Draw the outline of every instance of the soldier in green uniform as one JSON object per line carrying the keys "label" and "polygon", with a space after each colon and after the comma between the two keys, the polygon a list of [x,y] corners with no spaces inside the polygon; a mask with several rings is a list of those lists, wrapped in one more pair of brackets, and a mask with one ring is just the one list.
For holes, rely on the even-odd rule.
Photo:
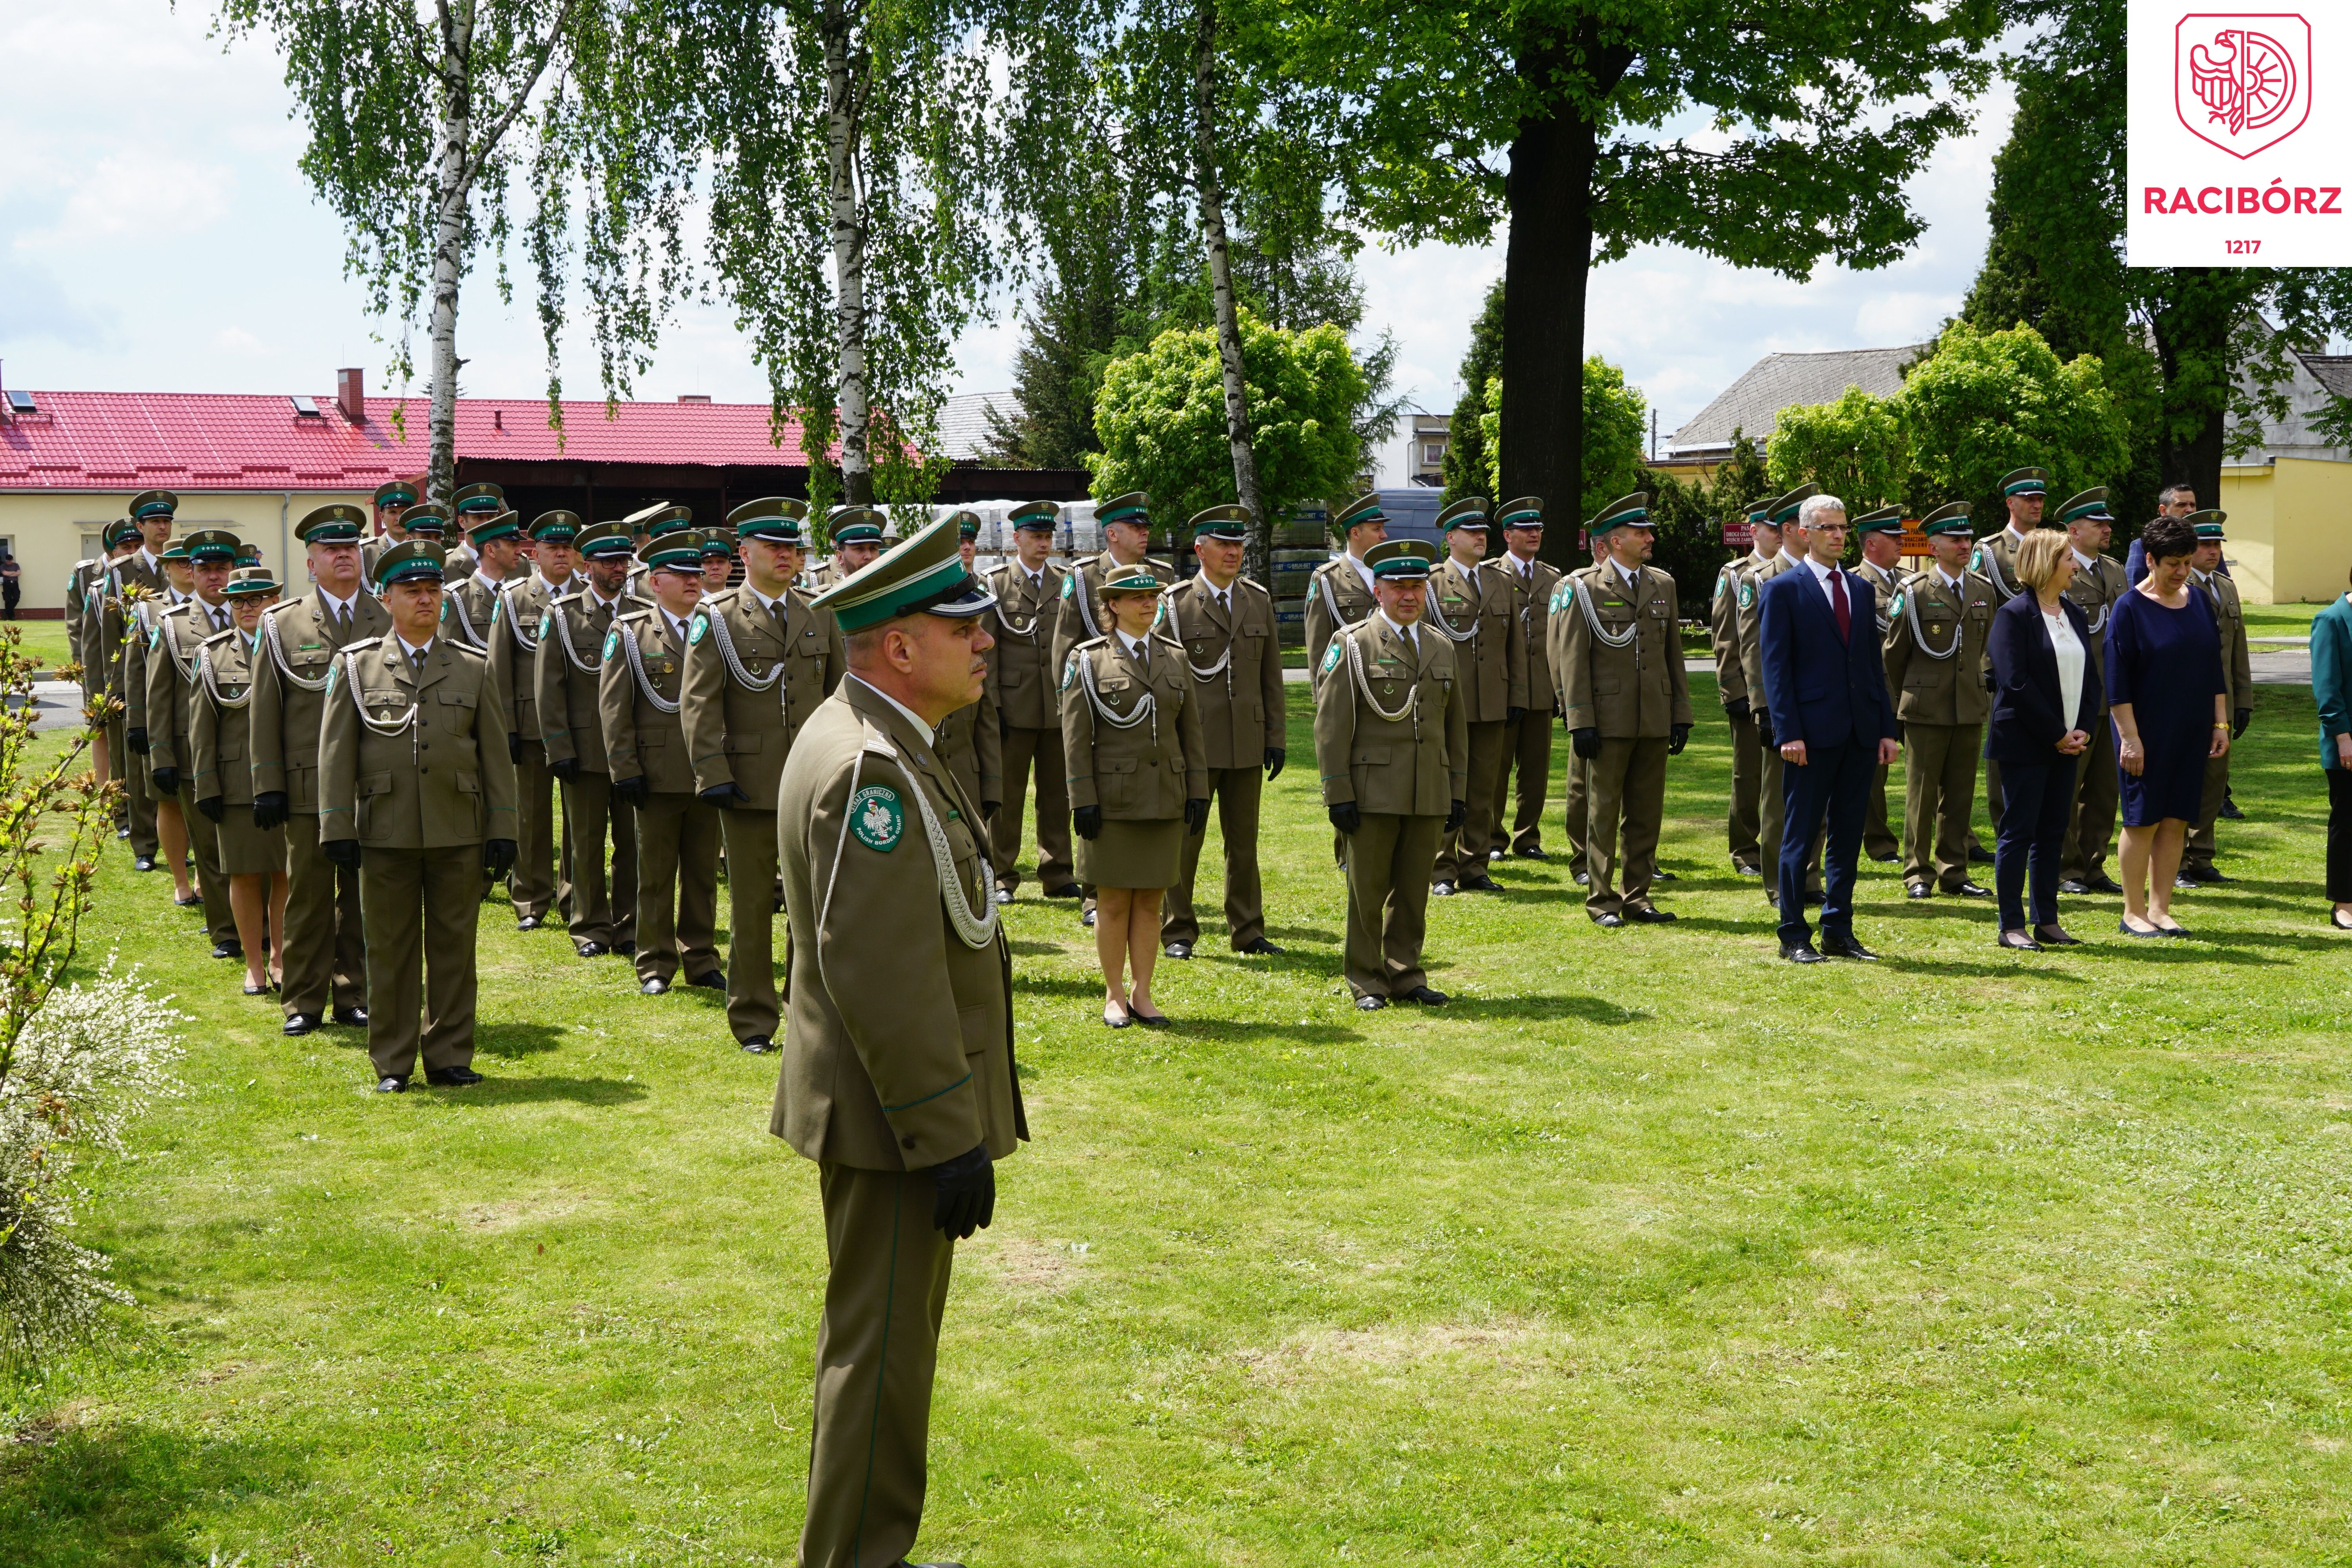
{"label": "soldier in green uniform", "polygon": [[1330,528],[1342,545],[1341,552],[1314,571],[1309,582],[1305,606],[1306,648],[1312,667],[1318,668],[1331,637],[1343,628],[1359,624],[1377,606],[1372,579],[1365,553],[1386,539],[1386,521],[1377,493],[1368,493],[1332,508]]}
{"label": "soldier in green uniform", "polygon": [[726,589],[737,565],[737,536],[733,531],[724,528],[713,528],[703,531],[704,542],[701,564],[706,598]]}
{"label": "soldier in green uniform", "polygon": [[937,521],[818,600],[846,633],[850,675],[805,726],[784,769],[777,819],[791,934],[790,1014],[771,1131],[817,1164],[830,1269],[818,1335],[806,1513],[797,1560],[807,1568],[901,1563],[911,1552],[921,1523],[931,1393],[955,1242],[991,1223],[995,1190],[992,1165],[1028,1136],[1014,1065],[1009,951],[1000,930],[973,802],[930,749],[937,722],[977,700],[984,682],[988,594],[959,561],[952,530]]}
{"label": "soldier in green uniform", "polygon": [[[1862,557],[1853,571],[1873,587],[1876,635],[1882,645],[1890,628],[1892,607],[1909,574],[1901,567],[1901,544],[1905,531],[1902,506],[1882,507],[1853,520]],[[1889,767],[1878,766],[1866,804],[1863,851],[1874,862],[1891,863],[1900,859],[1900,843],[1890,827],[1886,795]],[[1890,709],[1896,701],[1896,693],[1890,688]]]}
{"label": "soldier in green uniform", "polygon": [[[474,528],[483,520],[509,511],[500,486],[485,482],[462,487],[452,497],[452,511],[456,524],[471,541]],[[445,577],[452,585],[478,571],[479,544],[463,544],[449,552],[445,566]]]}
{"label": "soldier in green uniform", "polygon": [[1454,644],[1456,700],[1464,711],[1469,741],[1467,813],[1464,823],[1443,837],[1433,868],[1433,894],[1443,897],[1460,891],[1499,891],[1487,870],[1497,788],[1507,727],[1528,705],[1528,655],[1510,586],[1499,574],[1486,571],[1488,511],[1485,500],[1472,496],[1452,504],[1437,519],[1449,552],[1427,579],[1423,626]]}
{"label": "soldier in green uniform", "polygon": [[1727,821],[1728,853],[1737,875],[1759,876],[1760,784],[1764,762],[1755,706],[1741,661],[1739,636],[1740,585],[1748,573],[1780,553],[1781,531],[1772,521],[1769,501],[1750,508],[1745,520],[1750,531],[1751,552],[1723,566],[1716,581],[1710,609],[1710,640],[1716,664],[1719,700],[1731,731],[1733,760],[1732,788]]}
{"label": "soldier in green uniform", "polygon": [[[1553,721],[1559,712],[1555,675],[1549,656],[1549,612],[1552,594],[1562,574],[1557,567],[1538,559],[1544,526],[1541,498],[1528,495],[1504,503],[1494,519],[1507,544],[1503,554],[1489,561],[1487,571],[1508,584],[1528,661],[1528,701],[1520,718],[1507,722],[1495,796],[1489,859],[1499,859],[1507,853],[1531,859],[1546,859],[1540,838],[1541,816],[1548,800]],[[1515,813],[1511,809],[1513,774],[1517,781]]]}
{"label": "soldier in green uniform", "polygon": [[1349,902],[1344,971],[1360,1009],[1377,1010],[1395,1000],[1443,1005],[1448,997],[1429,986],[1422,958],[1431,874],[1442,834],[1458,829],[1467,813],[1468,742],[1453,643],[1421,623],[1433,550],[1420,541],[1400,540],[1375,545],[1364,557],[1375,578],[1376,613],[1334,635],[1318,665],[1315,739],[1322,796],[1333,825],[1344,841]]}
{"label": "soldier in green uniform", "polygon": [[186,909],[198,903],[189,880],[187,832],[177,800],[156,800],[145,765],[147,660],[154,629],[163,613],[193,598],[194,575],[184,538],[165,545],[159,557],[166,584],[160,594],[140,596],[131,605],[131,623],[122,640],[125,742],[139,763],[125,774],[125,787],[135,787],[152,817],[157,848],[152,854],[135,855],[134,870],[153,870],[160,858],[174,879],[174,905]]}
{"label": "soldier in green uniform", "polygon": [[214,826],[247,973],[244,994],[257,997],[278,988],[284,971],[285,914],[289,893],[283,816],[266,822],[256,813],[250,757],[253,685],[258,660],[268,656],[257,644],[263,612],[278,598],[280,585],[268,569],[255,565],[233,570],[225,591],[234,624],[205,640],[198,650],[189,744],[194,763],[189,789],[198,812]]}
{"label": "soldier in green uniform", "polygon": [[[128,652],[139,598],[163,594],[169,582],[161,559],[171,540],[178,502],[172,491],[150,490],[132,498],[129,515],[139,534],[138,547],[111,564],[105,577],[95,641],[108,679],[107,695],[119,706],[108,723],[109,755],[115,758],[141,754],[142,748],[129,732]],[[156,821],[157,800],[151,791],[147,767],[123,766],[126,803],[119,835],[130,839],[135,858],[152,863],[159,847]]]}
{"label": "soldier in green uniform", "polygon": [[780,1018],[772,957],[772,891],[778,874],[777,805],[781,778],[796,736],[845,673],[845,653],[838,626],[789,586],[806,509],[801,500],[778,497],[747,502],[729,514],[746,568],[742,584],[702,598],[688,622],[679,717],[697,795],[719,816],[728,865],[731,932],[727,977],[729,1026],[743,1050],[772,1050]]}
{"label": "soldier in green uniform", "polygon": [[988,581],[996,601],[991,612],[988,691],[999,714],[1005,805],[990,822],[998,903],[1010,902],[1021,880],[1017,867],[1032,770],[1034,773],[1037,871],[1040,886],[1047,898],[1078,898],[1070,838],[1068,792],[1055,694],[1059,674],[1049,663],[1065,573],[1048,558],[1060,510],[1052,501],[1025,501],[1007,515],[1014,531],[1015,557],[997,567]]}
{"label": "soldier in green uniform", "polygon": [[[1671,921],[1676,917],[1655,908],[1649,894],[1663,820],[1667,758],[1682,752],[1694,724],[1672,575],[1646,564],[1655,544],[1645,492],[1636,492],[1604,506],[1587,527],[1600,562],[1566,575],[1554,592],[1549,636],[1573,752],[1585,765],[1588,793],[1586,913],[1603,928]],[[1622,896],[1616,884],[1622,826],[1624,872]]]}
{"label": "soldier in green uniform", "polygon": [[[1737,629],[1743,682],[1754,710],[1761,751],[1759,775],[1759,849],[1766,901],[1777,909],[1777,872],[1785,806],[1783,767],[1776,737],[1770,733],[1769,710],[1759,700],[1764,696],[1760,597],[1763,585],[1782,572],[1801,564],[1789,547],[1788,531],[1794,527],[1802,501],[1821,492],[1818,484],[1804,484],[1770,502],[1768,521],[1780,532],[1781,548],[1770,560],[1751,567],[1738,584]],[[1805,896],[1810,904],[1822,894],[1820,867],[1826,830],[1811,848],[1807,864]]]}
{"label": "soldier in green uniform", "polygon": [[493,675],[507,700],[510,754],[517,767],[519,799],[519,855],[509,882],[519,931],[539,930],[552,910],[569,915],[574,900],[569,879],[572,852],[570,825],[567,819],[559,848],[554,823],[552,777],[537,713],[537,662],[539,643],[553,602],[577,587],[572,544],[582,527],[578,515],[558,509],[539,515],[528,530],[533,551],[529,570],[518,560],[503,574],[493,604],[488,637]]}
{"label": "soldier in green uniform", "polygon": [[[2245,619],[2239,590],[2232,580],[2218,569],[2222,565],[2226,512],[2210,509],[2189,514],[2198,542],[2191,556],[2189,582],[2204,595],[2217,619],[2221,639],[2225,697],[2231,715],[2231,742],[2242,737],[2252,716],[2252,668]],[[2229,756],[2227,749],[2221,757],[2209,756],[2205,767],[2199,820],[2189,832],[2175,886],[2224,883],[2236,880],[2215,867],[2216,825],[2230,789]]]}
{"label": "soldier in green uniform", "polygon": [[2122,893],[2124,889],[2105,869],[2120,802],[2114,728],[2107,716],[2105,632],[2116,604],[2129,588],[2124,566],[2104,553],[2114,525],[2105,488],[2084,490],[2061,506],[2056,521],[2067,531],[2077,565],[2065,594],[2084,614],[2092,659],[2100,677],[2099,701],[2076,774],[2076,793],[2062,857],[2060,891],[2070,894]]}
{"label": "soldier in green uniform", "polygon": [[[101,554],[78,562],[69,575],[65,594],[65,617],[70,661],[80,667],[79,681],[86,709],[98,708],[107,695],[106,672],[99,655],[95,621],[104,593],[102,586],[115,563],[138,552],[144,538],[126,516],[107,524],[100,531]],[[109,753],[109,724],[100,722],[91,743],[97,780],[102,784],[127,773],[123,752]],[[128,794],[116,813],[118,829],[128,827]],[[139,869],[152,869],[152,862]]]}
{"label": "soldier in green uniform", "polygon": [[634,537],[623,523],[608,522],[583,530],[573,541],[583,581],[554,602],[540,636],[533,675],[539,731],[551,773],[562,792],[568,856],[565,874],[572,896],[568,931],[579,956],[634,955],[637,858],[636,818],[614,798],[599,705],[602,650],[619,616],[645,605],[625,587],[633,562]]}
{"label": "soldier in green uniform", "polygon": [[[623,613],[604,644],[598,702],[613,795],[634,809],[637,826],[638,874],[635,891],[635,969],[644,995],[664,994],[682,968],[691,985],[724,991],[727,984],[715,946],[716,887],[721,833],[718,812],[700,798],[680,716],[688,624],[701,595],[701,535],[690,527],[666,530],[647,547],[643,558],[654,605]],[[755,885],[765,901],[772,883],[763,877]]]}
{"label": "soldier in green uniform", "polygon": [[[1003,731],[992,693],[984,687],[981,701],[950,715],[938,728],[934,749],[971,797],[980,803],[984,822],[992,824],[1003,804]],[[978,514],[961,509],[944,520],[958,532],[959,555],[969,572],[976,555]]]}
{"label": "soldier in green uniform", "polygon": [[297,526],[314,587],[302,597],[270,607],[259,624],[248,731],[255,820],[257,826],[282,825],[286,839],[289,887],[281,969],[282,1033],[292,1037],[308,1035],[330,1016],[340,1026],[366,1025],[365,953],[359,871],[330,861],[321,849],[320,752],[331,667],[342,648],[388,634],[392,616],[361,577],[362,513],[352,505],[332,504],[312,510]]}
{"label": "soldier in green uniform", "polygon": [[148,638],[145,697],[147,757],[157,798],[176,799],[194,858],[207,930],[213,938],[215,958],[243,957],[220,858],[218,828],[193,810],[191,730],[197,655],[203,641],[230,625],[224,590],[235,564],[238,540],[225,530],[202,530],[186,539],[194,579],[194,597],[159,615]]}
{"label": "soldier in green uniform", "polygon": [[[423,541],[441,550],[447,527],[446,511],[436,503],[426,501],[403,508],[400,514],[401,540],[385,544],[376,552],[373,559],[363,563],[366,581],[373,593],[381,581],[376,572],[384,555],[400,543]],[[457,568],[445,557],[444,564],[455,576]]]}
{"label": "soldier in green uniform", "polygon": [[[1190,520],[1200,573],[1163,594],[1160,631],[1182,651],[1191,677],[1191,705],[1199,711],[1205,743],[1206,793],[1215,805],[1224,861],[1223,905],[1231,950],[1244,954],[1274,954],[1284,950],[1266,937],[1258,847],[1263,787],[1283,771],[1286,751],[1286,705],[1273,596],[1242,572],[1252,514],[1244,506],[1231,504],[1208,508]],[[1200,937],[1193,893],[1206,831],[1185,835],[1180,875],[1164,901],[1160,938],[1169,957],[1189,959]]]}
{"label": "soldier in green uniform", "polygon": [[418,480],[403,479],[392,480],[379,487],[373,494],[373,521],[376,533],[363,542],[362,548],[362,581],[373,584],[374,564],[383,552],[405,541],[408,535],[401,514],[419,501],[421,491]]}
{"label": "soldier in green uniform", "polygon": [[871,506],[845,506],[834,508],[826,519],[826,539],[832,555],[810,574],[811,590],[821,593],[843,581],[878,557],[885,547],[887,514]]}
{"label": "soldier in green uniform", "polygon": [[[2026,534],[2042,526],[2047,500],[2047,471],[2038,468],[2025,468],[2005,475],[2001,482],[2007,515],[2005,527],[1977,541],[1968,568],[1986,578],[1994,591],[1996,608],[2021,591],[2014,574],[2015,553]],[[1991,826],[1997,835],[2001,813],[2000,771],[1997,761],[1987,759],[1983,764],[1986,800]],[[1988,863],[1993,858],[1970,830],[1969,858],[1971,862]]]}
{"label": "soldier in green uniform", "polygon": [[1969,502],[1955,502],[1933,511],[1922,523],[1933,554],[1933,565],[1913,576],[1895,597],[1884,644],[1888,685],[1896,697],[1895,716],[1902,727],[1906,778],[1904,878],[1909,898],[1994,896],[1969,878],[1967,847],[1975,782],[1990,702],[1985,677],[1985,651],[1998,599],[1992,582],[1964,565],[1973,551]]}
{"label": "soldier in green uniform", "polygon": [[462,1088],[481,1081],[472,1068],[477,991],[478,889],[484,876],[503,877],[516,855],[516,795],[504,730],[505,705],[485,658],[441,635],[443,554],[436,542],[413,538],[381,553],[374,584],[394,624],[388,636],[350,643],[331,662],[320,748],[320,838],[328,860],[359,870],[366,943],[369,1050],[380,1093],[404,1092],[421,1050],[430,1085]]}
{"label": "soldier in green uniform", "polygon": [[445,563],[452,574],[445,584],[444,612],[449,620],[444,633],[486,658],[489,657],[493,620],[500,594],[509,577],[518,575],[523,522],[517,512],[500,511],[460,514],[472,547],[472,571],[462,579],[453,575],[459,563],[454,555]]}

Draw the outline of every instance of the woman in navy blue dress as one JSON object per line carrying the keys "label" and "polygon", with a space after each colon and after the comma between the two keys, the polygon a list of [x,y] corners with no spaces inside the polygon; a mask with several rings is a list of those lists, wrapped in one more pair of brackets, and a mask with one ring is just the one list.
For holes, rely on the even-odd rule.
{"label": "woman in navy blue dress", "polygon": [[2229,734],[2218,626],[2207,600],[2187,584],[2196,533],[2187,520],[2159,516],[2141,534],[2149,574],[2116,603],[2108,625],[2106,667],[2113,721],[2116,731],[2123,828],[2120,858],[2126,909],[2118,928],[2127,935],[2145,937],[2186,935],[2168,910],[2189,823],[2199,815],[2206,760],[2228,750]]}

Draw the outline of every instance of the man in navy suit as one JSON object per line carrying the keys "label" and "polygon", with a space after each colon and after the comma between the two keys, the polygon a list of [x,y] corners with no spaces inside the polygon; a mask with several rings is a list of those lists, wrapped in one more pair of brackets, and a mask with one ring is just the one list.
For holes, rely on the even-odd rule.
{"label": "man in navy suit", "polygon": [[[1852,921],[1856,865],[1868,797],[1877,767],[1892,764],[1899,751],[1895,720],[1887,694],[1874,615],[1875,595],[1866,581],[1840,568],[1849,526],[1844,503],[1833,496],[1816,495],[1803,501],[1796,522],[1804,559],[1765,584],[1760,595],[1762,673],[1771,730],[1783,761],[1784,820],[1778,872],[1780,956],[1795,963],[1821,963],[1826,955],[1869,961],[1876,957],[1853,937]],[[1804,913],[1805,852],[1827,818],[1821,946],[1817,952]]]}

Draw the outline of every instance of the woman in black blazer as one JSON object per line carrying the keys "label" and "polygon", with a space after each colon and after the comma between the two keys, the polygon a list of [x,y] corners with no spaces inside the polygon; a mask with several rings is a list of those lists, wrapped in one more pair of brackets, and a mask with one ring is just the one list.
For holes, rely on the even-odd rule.
{"label": "woman in black blazer", "polygon": [[[1994,868],[2000,919],[2000,946],[2026,951],[2078,943],[2058,925],[2056,898],[2063,844],[2074,796],[2075,772],[2100,701],[2099,664],[2083,613],[2063,595],[2077,565],[2067,536],[2055,530],[2036,530],[2016,552],[2014,574],[2023,589],[1995,614],[1988,645],[1995,693],[1984,754],[2001,764],[2002,806]],[[2030,866],[2032,924],[2029,931],[2022,897]]]}

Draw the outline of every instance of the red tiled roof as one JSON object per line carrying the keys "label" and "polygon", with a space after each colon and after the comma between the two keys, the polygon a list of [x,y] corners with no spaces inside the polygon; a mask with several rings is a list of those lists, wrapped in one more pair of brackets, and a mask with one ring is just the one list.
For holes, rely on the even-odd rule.
{"label": "red tiled roof", "polygon": [[[0,422],[0,489],[372,489],[391,478],[418,475],[425,467],[430,407],[425,399],[368,398],[365,424],[348,422],[329,393],[315,396],[320,416],[299,416],[286,395],[34,391],[35,412]],[[608,414],[601,400],[565,401],[561,445],[542,399],[459,399],[456,448],[461,459],[803,468],[798,423],[787,420],[779,441],[772,439],[768,405],[627,402]]]}

